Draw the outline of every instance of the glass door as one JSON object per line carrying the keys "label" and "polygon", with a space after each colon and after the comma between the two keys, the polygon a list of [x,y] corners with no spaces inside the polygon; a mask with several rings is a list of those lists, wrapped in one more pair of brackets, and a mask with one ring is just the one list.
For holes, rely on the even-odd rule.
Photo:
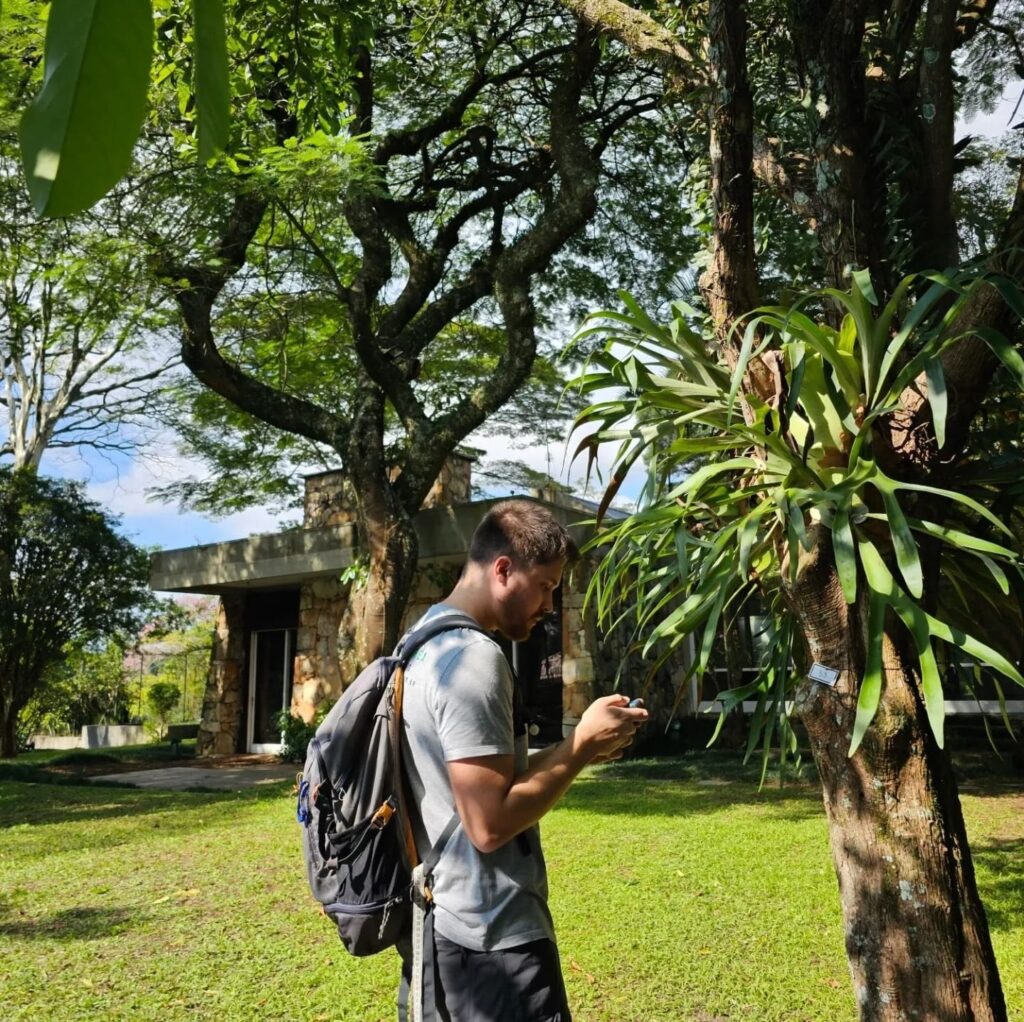
{"label": "glass door", "polygon": [[295,629],[269,629],[252,632],[250,643],[248,738],[247,746],[250,752],[277,752],[281,742],[281,731],[277,724],[277,715],[290,704],[293,676]]}

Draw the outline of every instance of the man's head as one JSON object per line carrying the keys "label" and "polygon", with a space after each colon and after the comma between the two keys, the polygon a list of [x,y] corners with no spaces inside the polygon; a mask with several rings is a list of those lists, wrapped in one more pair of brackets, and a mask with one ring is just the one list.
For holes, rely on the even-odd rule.
{"label": "man's head", "polygon": [[565,564],[576,555],[575,545],[564,528],[545,506],[526,500],[508,500],[495,505],[478,525],[471,542],[468,557],[467,572],[481,574],[489,599],[489,608],[498,629],[509,638],[519,640],[527,638],[534,625],[552,609],[552,594],[559,584]]}

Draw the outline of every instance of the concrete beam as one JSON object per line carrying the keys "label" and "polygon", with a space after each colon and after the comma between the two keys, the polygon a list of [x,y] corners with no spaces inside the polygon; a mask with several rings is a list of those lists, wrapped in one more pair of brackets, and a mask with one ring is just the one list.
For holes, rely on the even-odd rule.
{"label": "concrete beam", "polygon": [[298,583],[315,577],[337,575],[353,562],[354,529],[350,524],[319,529],[304,530],[298,529],[224,542],[155,552],[150,559],[150,587],[155,590],[217,594],[231,590],[249,588],[267,588]]}
{"label": "concrete beam", "polygon": [[[350,524],[314,529],[296,529],[237,540],[155,552],[151,557],[150,587],[154,590],[216,594],[246,588],[268,588],[296,584],[321,576],[336,576],[353,562],[357,542],[355,527]],[[487,500],[465,505],[438,507],[418,512],[415,522],[419,540],[420,562],[463,560],[476,524],[498,500]],[[582,509],[548,503],[549,508],[579,543],[585,540],[590,528],[580,524],[589,514]]]}

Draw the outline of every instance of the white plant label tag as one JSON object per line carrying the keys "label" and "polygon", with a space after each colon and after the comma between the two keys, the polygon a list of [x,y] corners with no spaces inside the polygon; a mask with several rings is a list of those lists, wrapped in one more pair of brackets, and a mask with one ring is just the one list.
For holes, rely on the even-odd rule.
{"label": "white plant label tag", "polygon": [[830,687],[834,687],[839,679],[840,671],[836,669],[828,667],[815,661],[812,665],[808,673],[808,678],[814,681]]}

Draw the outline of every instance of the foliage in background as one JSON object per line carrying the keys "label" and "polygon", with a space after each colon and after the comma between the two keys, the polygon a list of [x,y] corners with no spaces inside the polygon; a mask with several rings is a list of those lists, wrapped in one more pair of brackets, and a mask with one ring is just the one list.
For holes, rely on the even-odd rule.
{"label": "foliage in background", "polygon": [[204,598],[186,604],[169,603],[167,611],[146,624],[126,654],[124,668],[131,679],[138,715],[142,717],[149,686],[159,683],[172,684],[181,691],[181,699],[176,717],[187,722],[199,719],[203,700],[212,647],[217,608],[216,599]]}
{"label": "foliage in background", "polygon": [[115,523],[73,483],[43,479],[25,470],[13,473],[0,467],[0,726],[0,756],[14,756],[16,724],[24,707],[71,645],[134,632],[151,597],[147,587],[148,556],[114,531]]}
{"label": "foliage in background", "polygon": [[146,691],[146,699],[147,705],[155,720],[157,737],[161,739],[166,732],[166,727],[172,712],[181,700],[181,691],[178,686],[168,682],[153,682]]}
{"label": "foliage in background", "polygon": [[124,669],[124,637],[103,639],[99,642],[73,646],[65,651],[64,658],[49,669],[40,688],[30,699],[23,710],[18,729],[26,736],[34,734],[78,734],[83,726],[94,724],[128,724],[136,708],[133,679]]}

